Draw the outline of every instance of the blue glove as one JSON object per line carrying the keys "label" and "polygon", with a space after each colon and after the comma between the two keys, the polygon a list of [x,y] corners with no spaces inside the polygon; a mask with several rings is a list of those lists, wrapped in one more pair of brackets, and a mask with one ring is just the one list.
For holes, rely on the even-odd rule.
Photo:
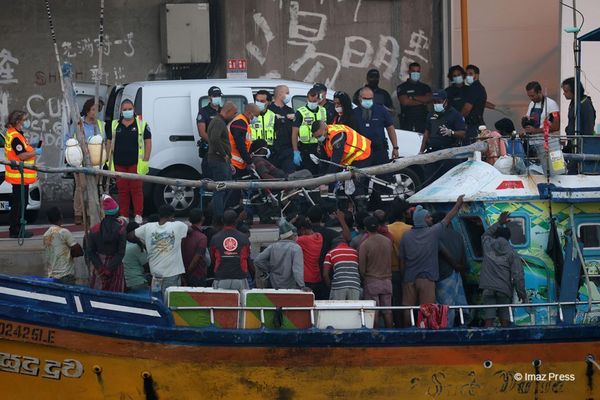
{"label": "blue glove", "polygon": [[41,156],[43,151],[43,148],[39,147],[41,148],[37,148],[36,147],[35,152],[37,156]]}
{"label": "blue glove", "polygon": [[296,166],[300,166],[302,161],[302,159],[301,154],[299,150],[295,150],[293,156],[293,161]]}

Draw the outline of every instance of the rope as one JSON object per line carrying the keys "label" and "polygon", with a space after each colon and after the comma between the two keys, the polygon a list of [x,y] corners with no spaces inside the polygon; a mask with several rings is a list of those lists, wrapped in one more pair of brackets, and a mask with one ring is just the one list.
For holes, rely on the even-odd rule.
{"label": "rope", "polygon": [[25,193],[24,170],[24,163],[25,162],[21,161],[18,166],[19,171],[21,179],[20,196],[20,220],[19,222],[20,226],[18,236],[18,245],[21,246],[24,244],[25,235],[26,231],[26,224],[27,222],[25,218]]}

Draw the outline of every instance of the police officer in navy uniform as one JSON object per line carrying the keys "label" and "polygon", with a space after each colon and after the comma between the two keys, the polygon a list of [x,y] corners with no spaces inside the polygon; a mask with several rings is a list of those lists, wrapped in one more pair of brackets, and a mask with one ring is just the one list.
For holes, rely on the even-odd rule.
{"label": "police officer in navy uniform", "polygon": [[293,173],[296,170],[293,162],[293,150],[291,142],[293,124],[295,119],[295,115],[294,111],[289,105],[291,102],[291,97],[289,93],[289,88],[285,85],[279,85],[274,88],[273,101],[267,108],[275,114],[275,137],[272,148],[273,152],[270,160],[287,174]]}
{"label": "police officer in navy uniform", "polygon": [[319,96],[319,106],[323,107],[325,108],[327,117],[326,122],[328,124],[332,124],[333,120],[337,113],[336,112],[334,102],[326,98],[327,88],[324,84],[320,83],[315,83],[312,89],[316,90]]}
{"label": "police officer in navy uniform", "polygon": [[[373,98],[374,103],[385,107],[389,111],[393,111],[393,106],[392,99],[389,93],[384,89],[379,87],[380,74],[377,69],[370,69],[367,73],[366,80],[367,78],[367,84],[363,87],[369,87],[372,91],[374,95]],[[359,88],[354,94],[353,98],[353,102],[358,106],[360,105],[359,94],[362,88]]]}
{"label": "police officer in navy uniform", "polygon": [[[466,134],[466,126],[464,118],[456,109],[449,105],[447,94],[444,90],[440,90],[433,93],[433,112],[428,116],[427,125],[423,136],[420,153],[428,153],[448,148],[461,146]],[[425,165],[425,176],[429,178],[427,184],[435,180],[456,165],[462,162],[462,160],[451,160],[443,160]]]}
{"label": "police officer in navy uniform", "polygon": [[471,64],[466,66],[466,72],[465,83],[469,88],[468,96],[463,106],[462,110],[459,110],[465,119],[466,125],[467,138],[470,142],[474,141],[479,132],[478,127],[485,124],[483,116],[487,101],[487,93],[485,88],[479,80],[480,70],[477,66]]}
{"label": "police officer in navy uniform", "polygon": [[397,87],[397,96],[402,109],[399,115],[400,129],[405,130],[423,133],[426,127],[428,111],[428,104],[430,104],[432,99],[432,92],[430,86],[420,81],[421,77],[421,67],[419,63],[414,62],[409,65],[409,79]]}
{"label": "police officer in navy uniform", "polygon": [[219,113],[223,104],[222,93],[220,87],[213,86],[208,89],[208,95],[209,103],[205,106],[199,109],[197,117],[197,127],[200,138],[198,142],[199,151],[199,155],[202,159],[202,163],[201,167],[204,177],[208,177],[210,170],[208,167],[208,161],[207,157],[208,151],[208,139],[207,128],[209,124]]}

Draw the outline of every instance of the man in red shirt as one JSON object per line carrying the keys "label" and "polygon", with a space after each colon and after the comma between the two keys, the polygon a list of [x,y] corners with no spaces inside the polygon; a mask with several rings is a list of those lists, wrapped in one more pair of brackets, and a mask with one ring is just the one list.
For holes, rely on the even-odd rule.
{"label": "man in red shirt", "polygon": [[[331,288],[329,300],[359,300],[361,293],[361,281],[359,271],[359,256],[357,251],[349,246],[342,237],[339,236],[333,239],[332,245],[333,247],[326,255],[323,267],[323,278],[327,286]],[[333,281],[330,276],[333,269]]]}
{"label": "man in red shirt", "polygon": [[321,272],[320,257],[323,244],[323,236],[319,233],[314,232],[311,222],[305,218],[301,217],[296,222],[299,236],[297,242],[302,249],[304,261],[304,277],[305,285],[313,291],[317,300],[322,300],[326,299],[326,291],[321,278]]}
{"label": "man in red shirt", "polygon": [[187,236],[182,242],[182,254],[185,270],[185,281],[188,286],[199,287],[205,286],[207,274],[207,236],[200,230],[204,221],[204,217],[202,212],[199,208],[195,208],[190,211],[189,220],[191,228]]}

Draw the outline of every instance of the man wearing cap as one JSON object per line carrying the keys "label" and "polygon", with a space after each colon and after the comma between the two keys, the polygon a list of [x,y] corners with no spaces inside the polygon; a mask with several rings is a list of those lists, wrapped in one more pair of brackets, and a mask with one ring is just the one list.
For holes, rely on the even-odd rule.
{"label": "man wearing cap", "polygon": [[329,125],[333,120],[337,113],[333,101],[327,99],[326,96],[327,92],[327,88],[324,84],[320,83],[314,83],[313,89],[317,91],[319,98],[319,106],[325,108],[327,117],[326,121]]}
{"label": "man wearing cap", "polygon": [[212,86],[208,91],[208,103],[205,107],[200,108],[196,119],[198,132],[200,136],[200,140],[198,141],[199,151],[199,155],[202,159],[202,163],[201,167],[204,177],[209,177],[210,168],[208,166],[208,161],[207,157],[208,149],[208,137],[207,128],[209,124],[219,113],[224,103],[222,97],[222,93],[220,87]]}
{"label": "man wearing cap", "polygon": [[[380,72],[376,69],[370,69],[367,73],[366,78],[367,82],[364,87],[368,87],[372,90],[374,95],[373,100],[374,103],[384,106],[388,111],[393,111],[393,106],[392,99],[390,95],[386,90],[379,87]],[[353,97],[353,101],[356,105],[360,105],[359,98],[359,93],[361,89],[357,89]]]}
{"label": "man wearing cap", "polygon": [[[449,225],[462,206],[464,195],[460,195],[454,206],[438,224],[433,225],[431,213],[421,206],[417,206],[413,214],[413,228],[405,233],[400,241],[399,254],[399,262],[400,270],[403,274],[402,293],[402,306],[412,306],[436,303],[436,297],[435,293],[436,283],[439,277],[439,262],[438,258],[439,248],[439,241],[445,227]],[[404,316],[404,327],[411,326],[410,312],[406,312]]]}
{"label": "man wearing cap", "polygon": [[279,224],[279,241],[275,242],[262,251],[254,261],[254,264],[258,275],[262,275],[264,281],[270,284],[270,287],[276,289],[301,289],[305,288],[304,277],[304,259],[301,247],[297,243],[298,236],[296,228],[283,218]]}
{"label": "man wearing cap", "polygon": [[[448,104],[447,93],[443,90],[438,90],[433,93],[433,112],[429,114],[419,153],[428,153],[453,147],[457,147],[462,145],[462,141],[465,137],[465,131],[466,127],[464,118],[458,111]],[[429,176],[432,181],[462,161],[449,159],[451,160],[443,160],[426,165],[426,176]]]}
{"label": "man wearing cap", "polygon": [[310,159],[310,154],[316,154],[318,146],[317,140],[311,136],[311,127],[314,121],[326,121],[327,117],[327,113],[324,107],[319,106],[319,96],[317,91],[312,87],[307,94],[307,104],[297,110],[292,130],[292,135],[293,161],[296,166],[308,169],[314,174],[318,174],[318,168]]}

